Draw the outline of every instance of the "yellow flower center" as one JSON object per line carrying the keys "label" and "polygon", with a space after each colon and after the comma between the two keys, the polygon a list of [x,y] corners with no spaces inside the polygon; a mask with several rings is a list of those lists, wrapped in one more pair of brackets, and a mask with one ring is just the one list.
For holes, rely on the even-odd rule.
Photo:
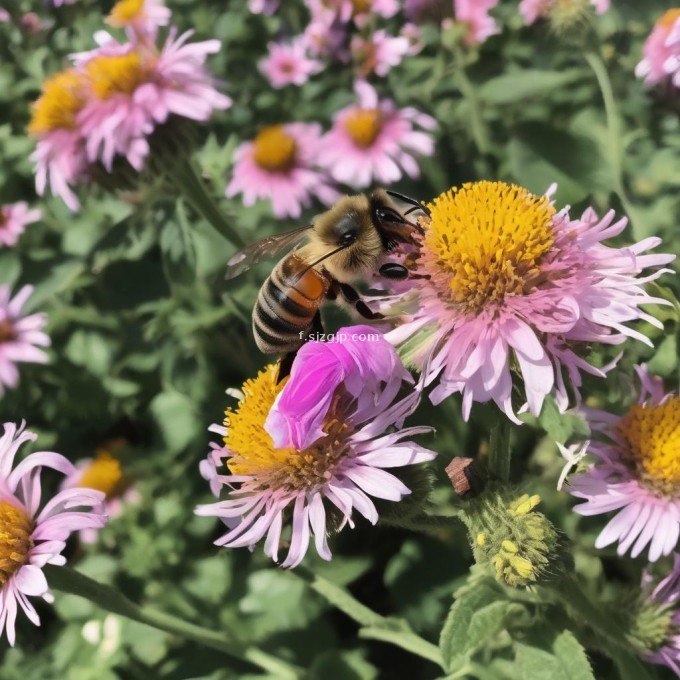
{"label": "yellow flower center", "polygon": [[372,3],[371,0],[351,0],[353,9],[353,16],[366,13],[370,11]]}
{"label": "yellow flower center", "polygon": [[29,129],[30,134],[39,135],[59,129],[71,130],[77,127],[77,115],[86,103],[83,76],[72,68],[57,74],[43,83],[43,92],[39,99],[34,103]]}
{"label": "yellow flower center", "polygon": [[132,23],[140,16],[144,8],[145,0],[119,0],[113,7],[107,18],[107,22],[112,26],[123,27]]}
{"label": "yellow flower center", "polygon": [[86,64],[86,70],[93,93],[98,99],[106,100],[116,94],[130,95],[148,79],[149,71],[140,54],[133,52],[122,55],[104,55],[96,57]]}
{"label": "yellow flower center", "polygon": [[253,141],[253,158],[256,164],[266,170],[273,172],[284,172],[291,169],[295,164],[297,148],[296,140],[286,132],[283,125],[274,125],[266,128],[259,132]]}
{"label": "yellow flower center", "polygon": [[490,305],[501,304],[506,296],[526,294],[536,286],[541,276],[541,260],[554,243],[552,221],[555,211],[547,197],[537,197],[520,187],[500,182],[481,181],[462,185],[442,194],[429,204],[431,214],[423,245],[424,260],[429,262],[437,278],[445,280],[451,300],[468,312],[475,313]]}
{"label": "yellow flower center", "polygon": [[102,492],[109,498],[115,495],[120,489],[123,478],[120,462],[115,458],[106,450],[99,450],[96,457],[83,472],[78,482],[78,486],[94,489]]}
{"label": "yellow flower center", "polygon": [[16,337],[15,331],[12,324],[7,320],[2,320],[0,323],[0,343],[8,342],[14,340]]}
{"label": "yellow flower center", "polygon": [[377,109],[357,109],[349,113],[344,122],[345,129],[352,139],[355,145],[361,148],[368,148],[373,144],[382,130],[383,118],[381,111]]}
{"label": "yellow flower center", "polygon": [[657,24],[659,26],[670,29],[680,17],[680,8],[675,8],[667,11],[658,19]]}
{"label": "yellow flower center", "polygon": [[227,448],[234,454],[227,463],[229,470],[235,475],[252,475],[263,488],[283,489],[288,491],[303,488],[312,488],[328,480],[334,467],[347,451],[342,439],[349,433],[349,428],[333,417],[327,419],[324,428],[328,435],[320,439],[307,449],[299,450],[292,448],[275,448],[272,439],[263,426],[271,408],[285,381],[277,384],[278,366],[273,363],[260,372],[256,378],[247,380],[242,387],[244,397],[235,409],[226,410],[225,424],[227,431],[224,441]]}
{"label": "yellow flower center", "polygon": [[33,546],[32,534],[34,527],[34,521],[22,510],[4,501],[0,501],[0,587],[4,585],[15,573],[18,569],[28,562],[29,554]]}
{"label": "yellow flower center", "polygon": [[663,495],[680,498],[680,396],[668,398],[662,405],[636,405],[630,408],[618,425],[618,429],[629,444],[633,463],[641,480]]}

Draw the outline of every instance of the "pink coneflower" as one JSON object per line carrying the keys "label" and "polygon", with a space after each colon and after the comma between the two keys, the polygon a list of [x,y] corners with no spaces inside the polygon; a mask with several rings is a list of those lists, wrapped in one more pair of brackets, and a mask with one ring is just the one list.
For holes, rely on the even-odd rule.
{"label": "pink coneflower", "polygon": [[428,156],[434,153],[434,142],[429,134],[418,129],[433,130],[437,125],[433,118],[411,107],[398,109],[391,100],[379,100],[375,89],[366,82],[359,81],[354,85],[359,102],[343,109],[335,114],[333,128],[326,134],[319,155],[319,163],[327,168],[335,179],[356,188],[364,188],[376,181],[387,185],[397,181],[405,174],[411,177],[419,176],[419,167],[413,154]]}
{"label": "pink coneflower", "polygon": [[352,21],[359,27],[364,26],[372,14],[387,18],[394,16],[400,9],[398,0],[308,0],[307,4],[310,10],[313,21],[331,14],[344,23]]}
{"label": "pink coneflower", "polygon": [[[104,510],[107,517],[112,519],[121,515],[126,505],[138,502],[140,498],[139,492],[131,486],[129,481],[124,475],[117,452],[126,445],[125,439],[115,439],[105,443],[95,451],[95,458],[89,458],[78,461],[71,473],[66,476],[61,488],[66,489],[77,487],[97,490],[104,495]],[[80,540],[84,543],[91,544],[95,542],[99,532],[91,528],[86,528],[79,532]]]}
{"label": "pink coneflower", "polygon": [[111,173],[115,158],[125,159],[137,171],[142,170],[150,151],[149,139],[158,128],[173,120],[207,121],[216,110],[228,108],[232,100],[217,91],[204,65],[207,56],[220,50],[220,41],[214,40],[187,44],[191,31],[178,37],[175,29],[171,28],[164,46],[159,50],[147,40],[120,44],[104,33],[97,36],[100,46],[90,52],[73,55],[75,66],[46,81],[42,95],[35,105],[29,130],[39,141],[33,158],[36,162],[36,184],[40,194],[49,185],[52,192],[62,197],[71,209],[77,209],[78,202],[70,187],[86,178],[93,165],[100,164]]}
{"label": "pink coneflower", "polygon": [[621,556],[631,549],[631,556],[636,557],[649,546],[649,559],[654,562],[663,555],[669,555],[676,547],[680,533],[680,397],[673,394],[664,394],[662,382],[651,380],[643,368],[637,369],[641,382],[639,401],[621,417],[601,411],[588,411],[587,415],[593,435],[604,436],[605,441],[592,441],[588,451],[598,459],[586,472],[576,475],[567,486],[570,494],[587,501],[575,507],[577,513],[590,516],[616,511],[615,515],[596,539],[595,547],[600,548],[619,542],[617,551]]}
{"label": "pink coneflower", "polygon": [[259,63],[260,70],[274,88],[280,88],[290,85],[302,86],[314,74],[321,70],[321,63],[307,56],[305,47],[302,41],[298,40],[288,44],[280,43],[268,43],[269,55]]}
{"label": "pink coneflower", "polygon": [[408,38],[403,36],[397,37],[390,36],[383,30],[377,30],[365,39],[357,36],[352,39],[351,48],[354,59],[358,67],[360,76],[364,78],[375,72],[376,76],[384,77],[394,67],[400,64],[404,56],[409,53],[411,46]]}
{"label": "pink coneflower", "polygon": [[156,127],[167,122],[169,117],[176,116],[196,121],[208,121],[215,111],[229,108],[231,100],[216,90],[213,81],[204,66],[206,58],[220,49],[220,41],[212,40],[195,43],[186,43],[193,32],[187,32],[178,37],[173,27],[161,52],[149,51],[144,45],[130,45],[128,51],[122,55],[117,48],[110,54],[102,54],[101,49],[94,50],[92,59],[80,62],[92,94],[78,116],[78,122],[86,142],[88,160],[92,163],[99,161],[110,171],[115,157],[124,156],[134,169],[141,170],[150,151],[148,139]]}
{"label": "pink coneflower", "polygon": [[599,16],[609,10],[610,6],[610,0],[571,0],[568,2],[557,0],[522,0],[519,5],[519,11],[526,25],[530,25],[534,23],[540,18],[547,18],[556,12],[558,21],[562,16],[565,21],[572,21],[582,19],[587,13],[591,6]]}
{"label": "pink coneflower", "polygon": [[[215,544],[227,547],[253,547],[263,539],[265,553],[277,562],[285,517],[291,517],[292,531],[288,553],[282,567],[293,567],[300,563],[307,551],[312,535],[318,554],[325,560],[331,559],[326,533],[353,524],[354,509],[375,525],[379,513],[370,497],[397,502],[410,492],[403,482],[383,468],[401,467],[431,460],[435,453],[404,439],[430,430],[422,427],[399,429],[401,421],[412,412],[415,404],[412,395],[401,401],[394,400],[402,381],[400,371],[368,399],[358,399],[333,380],[327,386],[334,396],[325,415],[322,436],[304,449],[276,448],[265,426],[266,418],[284,385],[294,390],[293,377],[286,383],[277,383],[278,368],[274,364],[243,385],[243,397],[236,409],[227,411],[225,427],[213,426],[212,430],[224,436],[224,447],[214,448],[200,469],[215,493],[227,489],[227,499],[197,508],[197,514],[219,517],[229,529]],[[366,343],[363,355],[364,375],[371,372],[372,343]],[[299,374],[303,376],[315,371],[315,363]]]}
{"label": "pink coneflower", "polygon": [[132,37],[139,36],[149,36],[154,37],[157,27],[169,25],[172,12],[164,4],[162,0],[119,0],[112,8],[107,18],[107,23],[115,27],[127,29]]}
{"label": "pink coneflower", "polygon": [[331,186],[324,172],[316,168],[321,140],[321,127],[317,124],[292,123],[267,127],[260,131],[254,139],[239,146],[235,152],[235,162],[232,178],[226,190],[227,198],[242,193],[245,206],[253,205],[257,199],[267,199],[271,201],[274,214],[278,217],[299,217],[303,207],[309,207],[313,195],[326,205],[332,204],[339,196],[338,192]]}
{"label": "pink coneflower", "polygon": [[4,387],[15,388],[19,381],[19,372],[16,365],[23,362],[32,363],[46,363],[48,359],[47,355],[38,347],[46,347],[50,345],[50,338],[42,331],[47,322],[46,314],[33,314],[26,316],[22,316],[21,311],[33,290],[32,286],[24,286],[12,299],[9,287],[4,285],[0,285],[0,397],[4,391]]}
{"label": "pink coneflower", "polygon": [[643,52],[643,58],[636,68],[635,72],[638,77],[643,78],[648,85],[655,85],[668,80],[676,87],[680,88],[680,8],[676,8],[667,11],[656,23],[651,33],[645,42]]}
{"label": "pink coneflower", "polygon": [[19,606],[34,625],[40,625],[39,616],[27,597],[40,597],[49,602],[53,601],[42,568],[47,564],[64,565],[65,559],[61,554],[72,531],[101,528],[107,521],[100,505],[104,495],[94,490],[78,488],[61,491],[50,499],[39,513],[41,502],[41,485],[40,480],[42,468],[51,468],[62,474],[70,474],[73,469],[72,463],[58,453],[38,452],[30,454],[15,466],[13,461],[22,443],[36,440],[36,435],[6,422],[0,444],[0,632],[5,631],[10,645],[14,645],[16,616]]}
{"label": "pink coneflower", "polygon": [[644,660],[651,663],[667,666],[680,678],[680,555],[675,554],[673,569],[667,576],[657,583],[648,571],[643,574],[641,595],[634,612],[634,624],[630,636],[634,645]]}
{"label": "pink coneflower", "polygon": [[454,0],[454,5],[455,21],[467,25],[467,34],[465,40],[468,45],[474,45],[483,43],[487,38],[499,32],[499,27],[493,18],[489,15],[489,11],[498,5],[498,0]]}
{"label": "pink coneflower", "polygon": [[5,246],[14,246],[25,229],[26,226],[37,221],[41,218],[41,211],[38,209],[29,210],[25,201],[12,204],[8,204],[0,206],[0,247]]}
{"label": "pink coneflower", "polygon": [[85,152],[85,145],[79,125],[79,116],[87,101],[87,84],[82,73],[75,69],[68,69],[44,81],[42,94],[34,106],[29,131],[38,141],[36,150],[30,158],[36,163],[36,186],[38,194],[43,195],[48,186],[52,194],[59,196],[72,211],[78,209],[79,203],[71,187],[83,179],[88,164]]}
{"label": "pink coneflower", "polygon": [[664,302],[646,294],[641,284],[659,277],[665,269],[636,280],[641,271],[671,262],[674,255],[642,255],[661,241],[653,237],[626,248],[609,248],[600,242],[624,231],[626,218],[614,222],[613,210],[600,220],[591,208],[578,219],[571,219],[565,210],[557,213],[547,196],[538,197],[515,185],[484,181],[450,189],[430,203],[431,217],[422,219],[425,234],[414,266],[421,277],[414,280],[410,291],[411,311],[404,313],[405,298],[402,294],[393,312],[403,325],[388,333],[388,338],[400,345],[410,338],[407,361],[422,367],[430,356],[427,384],[439,377],[439,384],[430,396],[435,404],[457,391],[463,393],[463,418],[468,419],[473,402],[494,401],[514,422],[518,422],[511,401],[514,371],[521,377],[530,413],[539,415],[545,397],[552,393],[562,411],[568,406],[570,393],[578,394],[582,371],[603,377],[610,367],[596,368],[584,360],[585,343],[619,344],[631,336],[649,343],[648,339],[625,324],[641,318],[659,327],[660,322],[640,310],[640,305]]}
{"label": "pink coneflower", "polygon": [[392,345],[376,329],[366,326],[359,325],[340,329],[328,342],[308,342],[298,352],[290,374],[290,379],[279,393],[268,415],[264,426],[277,448],[292,447],[299,449],[306,448],[325,435],[323,428],[330,408],[336,398],[335,394],[340,384],[351,398],[357,399],[357,410],[364,413],[376,401],[385,397],[385,390],[393,390],[393,398],[404,382],[412,382],[411,376],[405,369]]}

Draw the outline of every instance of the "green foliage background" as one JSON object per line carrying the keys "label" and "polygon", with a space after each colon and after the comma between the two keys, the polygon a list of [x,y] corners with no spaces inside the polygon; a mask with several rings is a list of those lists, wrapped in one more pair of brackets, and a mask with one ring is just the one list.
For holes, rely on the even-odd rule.
{"label": "green foliage background", "polygon": [[[49,24],[46,32],[31,37],[11,24],[0,24],[0,204],[24,199],[42,208],[44,220],[28,229],[17,248],[0,250],[0,282],[36,285],[31,308],[49,313],[50,365],[23,367],[21,386],[0,400],[0,422],[25,419],[39,435],[38,448],[56,450],[77,461],[113,435],[127,438],[124,466],[143,498],[104,530],[96,547],[70,546],[70,561],[79,571],[120,589],[130,598],[215,630],[225,630],[301,667],[314,679],[477,677],[487,679],[670,677],[652,667],[637,665],[623,644],[618,667],[604,653],[585,621],[575,623],[558,603],[501,588],[475,567],[463,526],[453,520],[423,529],[359,526],[333,539],[334,560],[328,565],[309,554],[301,573],[282,572],[259,551],[215,549],[216,523],[192,515],[195,504],[210,500],[207,485],[198,475],[198,464],[208,450],[208,424],[219,421],[229,401],[224,389],[238,386],[265,363],[251,340],[250,310],[267,268],[261,266],[235,282],[223,281],[224,266],[234,249],[184,203],[153,183],[119,196],[92,189],[74,216],[57,200],[36,200],[26,125],[42,81],[66,65],[66,54],[88,49],[111,4],[84,1],[56,10],[29,1],[4,4],[15,15],[33,9]],[[625,212],[633,219],[621,243],[660,234],[664,251],[677,252],[680,203],[680,99],[647,91],[633,73],[644,39],[669,2],[613,1],[614,9],[567,41],[542,26],[523,27],[514,2],[502,2],[494,13],[504,29],[476,51],[455,51],[434,25],[423,26],[424,49],[376,83],[381,93],[432,114],[438,121],[435,158],[422,163],[422,178],[393,188],[426,200],[462,181],[493,177],[516,182],[539,194],[558,181],[557,204]],[[267,203],[248,209],[222,198],[236,144],[253,136],[261,125],[298,120],[318,121],[328,128],[333,113],[353,100],[351,67],[329,67],[302,87],[273,91],[256,69],[268,39],[301,31],[308,17],[300,2],[286,2],[276,17],[251,16],[243,0],[218,3],[178,0],[170,3],[174,24],[195,30],[197,39],[220,38],[224,47],[209,65],[235,103],[203,128],[195,159],[224,214],[246,242],[296,226],[273,218]],[[57,594],[55,607],[41,606],[42,627],[20,620],[16,649],[0,649],[2,680],[150,678],[218,680],[259,676],[255,666],[121,617],[111,618],[77,596]],[[543,510],[568,537],[578,573],[595,600],[617,599],[618,588],[638,585],[643,561],[616,558],[613,550],[596,551],[592,545],[605,520],[575,516],[570,497],[554,490],[562,463],[553,443],[583,432],[582,421],[547,404],[540,419],[515,432],[513,477],[525,491],[543,496]],[[484,453],[490,410],[476,408],[469,424],[462,423],[459,399],[449,399],[437,410],[425,403],[412,421],[435,425],[438,432],[424,443],[442,454],[434,465],[433,503],[439,513],[453,513],[456,502],[443,469],[453,455]],[[677,389],[677,306],[657,310],[666,331],[644,327],[656,349],[629,342],[618,370],[609,381],[586,384],[590,401],[617,410],[631,398],[633,364],[644,360]],[[375,612],[407,622],[413,631],[436,645],[441,637],[446,669],[362,630],[310,586],[311,572],[344,587]],[[614,92],[607,112],[590,53],[602,59]],[[678,280],[666,275],[659,293],[671,299],[678,294]],[[104,626],[115,643],[86,641]]]}

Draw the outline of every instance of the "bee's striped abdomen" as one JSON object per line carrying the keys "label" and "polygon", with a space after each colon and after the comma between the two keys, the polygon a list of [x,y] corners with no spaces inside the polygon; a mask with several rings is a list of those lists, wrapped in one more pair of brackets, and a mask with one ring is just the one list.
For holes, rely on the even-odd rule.
{"label": "bee's striped abdomen", "polygon": [[261,288],[253,315],[253,331],[258,348],[265,354],[281,354],[297,350],[301,345],[305,336],[311,329],[313,320],[329,288],[330,279],[312,268],[306,269],[307,265],[299,258],[293,255],[279,262]]}

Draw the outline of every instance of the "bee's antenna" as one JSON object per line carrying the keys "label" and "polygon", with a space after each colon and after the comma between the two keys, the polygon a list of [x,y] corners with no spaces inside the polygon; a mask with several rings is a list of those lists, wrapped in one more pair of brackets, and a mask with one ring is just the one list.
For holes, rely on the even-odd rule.
{"label": "bee's antenna", "polygon": [[[430,212],[428,208],[421,202],[416,199],[409,197],[397,192],[389,190],[386,190],[386,193],[391,196],[411,205],[415,207],[413,208],[422,210],[425,214],[429,216]],[[407,211],[411,213],[411,210]]]}

